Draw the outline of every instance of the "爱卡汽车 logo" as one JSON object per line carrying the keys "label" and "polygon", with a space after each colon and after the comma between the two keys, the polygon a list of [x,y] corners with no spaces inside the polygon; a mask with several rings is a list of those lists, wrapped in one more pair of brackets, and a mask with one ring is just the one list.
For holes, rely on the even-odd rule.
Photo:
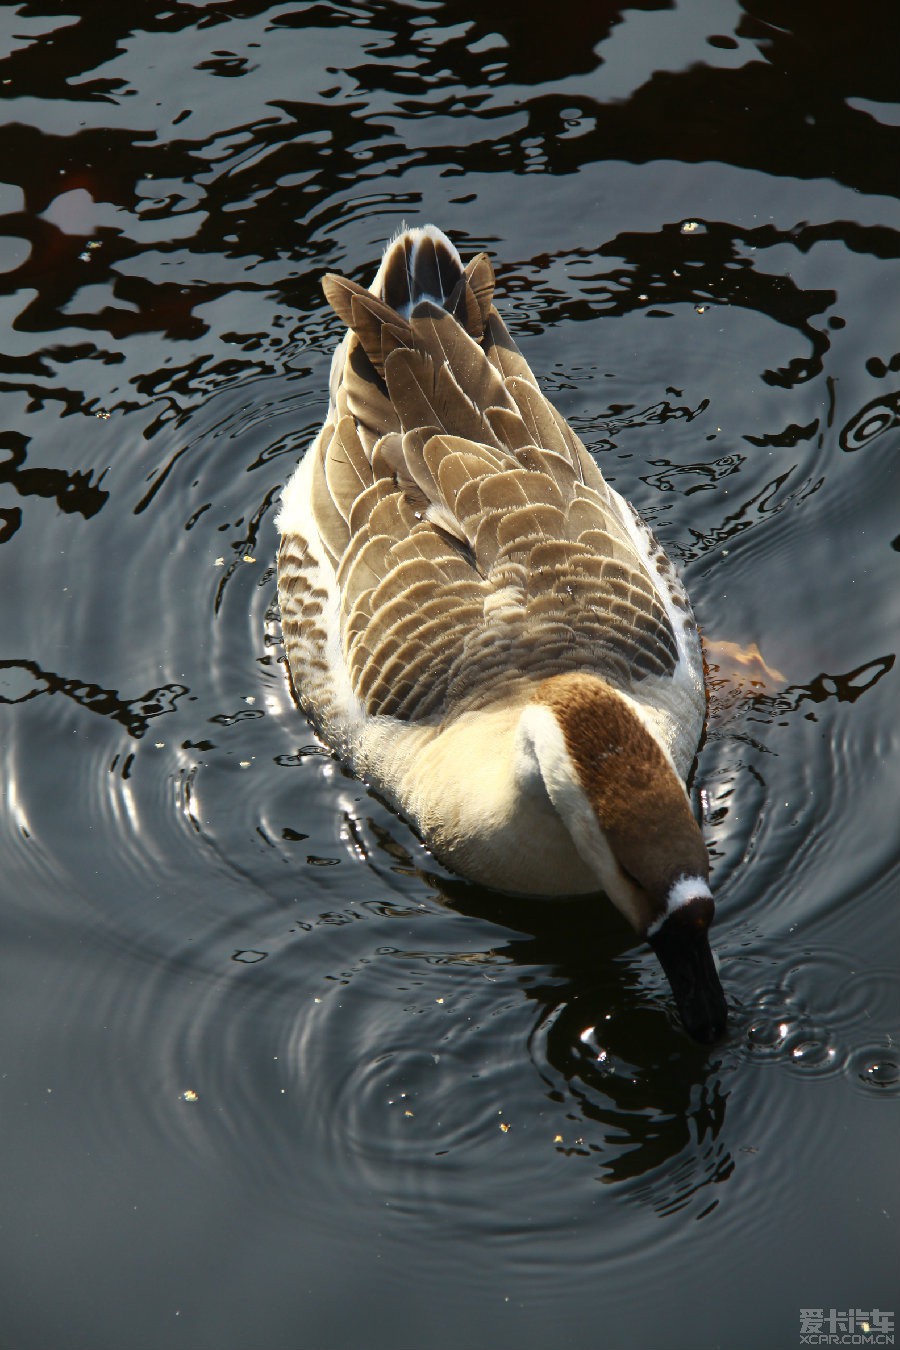
{"label": "\u7231\u5361\u6c7d\u8f66 logo", "polygon": [[868,1310],[849,1308],[845,1310],[817,1308],[800,1308],[800,1343],[806,1345],[831,1345],[894,1346],[894,1312],[875,1308]]}

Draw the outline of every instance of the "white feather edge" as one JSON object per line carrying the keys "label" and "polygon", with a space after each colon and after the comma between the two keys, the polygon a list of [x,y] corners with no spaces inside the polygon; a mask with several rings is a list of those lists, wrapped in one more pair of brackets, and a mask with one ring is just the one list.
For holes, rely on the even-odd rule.
{"label": "white feather edge", "polygon": [[516,781],[523,786],[527,785],[529,777],[538,775],[556,812],[564,824],[585,864],[624,917],[636,927],[640,926],[640,900],[636,889],[622,872],[617,863],[566,747],[564,733],[554,712],[547,705],[529,704],[523,710],[519,719],[516,740]]}
{"label": "white feather edge", "polygon": [[[340,601],[334,570],[324,550],[312,511],[310,483],[318,452],[321,432],[297,467],[283,490],[281,504],[274,522],[282,537],[297,536],[303,540],[314,563],[315,573],[310,579],[311,585],[325,593],[322,626],[326,634],[326,659],[329,672],[330,693],[337,711],[338,725],[329,728],[329,733],[339,736],[344,749],[349,751],[367,717],[365,708],[353,688],[345,660],[341,638]],[[309,690],[310,702],[315,703],[315,691]]]}
{"label": "white feather edge", "polygon": [[713,900],[712,894],[707,882],[701,878],[695,877],[681,877],[675,882],[669,892],[664,912],[647,928],[646,937],[651,938],[658,932],[669,917],[678,910],[698,900]]}

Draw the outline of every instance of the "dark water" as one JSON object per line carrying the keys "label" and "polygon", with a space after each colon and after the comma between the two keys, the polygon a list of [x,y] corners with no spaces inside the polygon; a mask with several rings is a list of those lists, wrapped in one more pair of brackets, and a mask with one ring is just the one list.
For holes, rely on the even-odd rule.
{"label": "dark water", "polygon": [[[897,810],[900,384],[900,21],[893,4],[754,3],[494,4],[483,19],[455,0],[361,5],[80,1],[36,3],[1,10],[3,355],[0,359],[0,740],[6,808],[0,828],[2,914],[0,1340],[3,1350],[294,1350],[609,1347],[775,1350],[800,1344],[800,1309],[898,1309],[900,1034]],[[727,1044],[699,1050],[675,1026],[661,971],[605,908],[508,903],[442,876],[408,830],[322,752],[285,692],[275,602],[273,518],[280,489],[322,417],[331,350],[339,334],[317,280],[329,268],[366,280],[400,219],[447,228],[465,256],[486,247],[497,261],[503,312],[544,385],[680,562],[707,638],[758,648],[773,674],[757,685],[718,678],[695,784],[713,857],[722,976],[734,1010]]]}

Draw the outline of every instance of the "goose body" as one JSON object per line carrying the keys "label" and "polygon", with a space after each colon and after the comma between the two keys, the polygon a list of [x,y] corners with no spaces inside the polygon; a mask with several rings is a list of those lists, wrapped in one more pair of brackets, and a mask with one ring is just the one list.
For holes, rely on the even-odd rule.
{"label": "goose body", "polygon": [[513,893],[555,895],[604,891],[661,958],[688,1031],[706,1041],[722,1033],[727,1012],[706,937],[713,912],[707,853],[683,786],[703,728],[705,697],[700,641],[685,591],[661,547],[633,508],[607,484],[586,448],[543,394],[493,304],[494,274],[485,253],[464,264],[446,235],[430,226],[405,230],[390,244],[369,290],[336,275],[324,278],[325,295],[348,329],[333,358],[327,420],[284,490],[279,516],[278,588],[286,653],[295,694],[321,734],[346,763],[408,819],[443,863],[472,881]]}

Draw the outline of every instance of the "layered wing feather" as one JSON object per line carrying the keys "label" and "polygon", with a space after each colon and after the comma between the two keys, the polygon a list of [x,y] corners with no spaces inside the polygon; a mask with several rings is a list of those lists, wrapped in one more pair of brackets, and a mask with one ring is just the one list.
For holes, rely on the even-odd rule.
{"label": "layered wing feather", "polygon": [[350,330],[336,356],[332,377],[332,405],[309,467],[310,516],[336,581],[340,647],[352,690],[368,715],[389,715],[413,722],[504,699],[517,684],[573,669],[589,670],[638,697],[644,681],[672,678],[684,653],[695,675],[700,658],[686,597],[665,555],[632,509],[609,488],[583,444],[543,394],[492,302],[494,279],[486,254],[474,258],[464,270],[451,244],[436,232],[407,232],[388,250],[371,292],[339,277],[325,279],[326,296]]}

